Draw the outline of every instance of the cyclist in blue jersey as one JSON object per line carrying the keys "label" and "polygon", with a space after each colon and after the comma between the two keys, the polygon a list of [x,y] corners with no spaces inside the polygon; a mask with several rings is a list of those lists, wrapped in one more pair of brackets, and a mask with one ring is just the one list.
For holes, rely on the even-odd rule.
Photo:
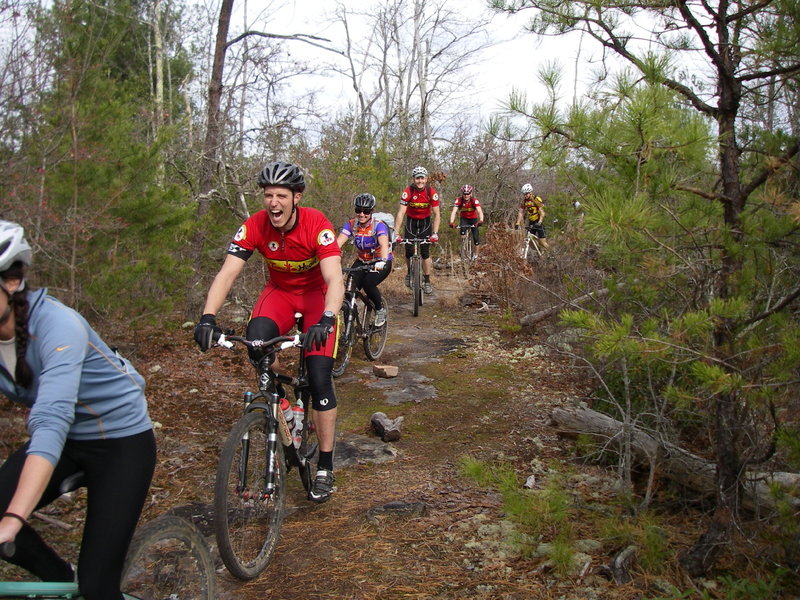
{"label": "cyclist in blue jersey", "polygon": [[[150,486],[156,459],[155,440],[144,394],[144,380],[128,361],[112,351],[80,314],[47,294],[46,289],[32,290],[26,284],[25,275],[33,256],[21,225],[0,220],[0,393],[29,407],[27,426],[30,439],[7,458],[0,468],[0,542],[15,541],[17,554],[10,560],[45,581],[77,581],[83,597],[89,600],[121,600],[120,582],[125,557]],[[87,511],[77,570],[49,547],[27,521],[33,512],[57,498],[62,481],[78,471],[84,471],[87,490]]]}
{"label": "cyclist in blue jersey", "polygon": [[355,217],[347,221],[336,238],[340,249],[348,240],[352,240],[357,250],[357,258],[352,267],[368,264],[373,265],[373,271],[358,271],[351,274],[357,289],[362,289],[376,307],[375,326],[380,327],[385,323],[387,314],[378,285],[391,273],[393,256],[389,236],[389,229],[385,222],[376,220],[372,215],[376,206],[376,199],[372,194],[365,193],[355,196],[354,203]]}

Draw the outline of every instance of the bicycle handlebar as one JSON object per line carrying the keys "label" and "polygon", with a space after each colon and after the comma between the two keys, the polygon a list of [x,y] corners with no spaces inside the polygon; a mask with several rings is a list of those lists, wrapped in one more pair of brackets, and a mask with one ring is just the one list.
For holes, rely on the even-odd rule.
{"label": "bicycle handlebar", "polygon": [[403,238],[403,240],[398,243],[405,244],[412,244],[416,243],[425,244],[432,244],[435,242],[431,242],[429,238]]}
{"label": "bicycle handlebar", "polygon": [[278,345],[277,351],[281,351],[293,347],[298,347],[302,346],[305,334],[296,334],[292,336],[280,336],[267,340],[250,340],[241,336],[231,335],[226,335],[222,332],[216,342],[217,345],[227,348],[233,348],[236,342],[240,343],[250,348],[268,348]]}
{"label": "bicycle handlebar", "polygon": [[[368,263],[370,264],[365,264],[355,267],[343,267],[342,269],[343,273],[349,273],[361,271],[374,271],[374,263]],[[375,262],[385,262],[389,259],[383,260],[385,259],[381,259]]]}
{"label": "bicycle handlebar", "polygon": [[14,542],[9,541],[4,543],[0,544],[0,556],[7,559],[11,558],[15,555],[16,547]]}

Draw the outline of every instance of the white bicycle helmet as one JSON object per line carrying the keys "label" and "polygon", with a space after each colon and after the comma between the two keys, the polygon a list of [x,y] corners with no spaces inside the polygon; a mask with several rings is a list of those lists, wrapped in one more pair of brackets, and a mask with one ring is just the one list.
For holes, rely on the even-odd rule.
{"label": "white bicycle helmet", "polygon": [[416,166],[412,171],[412,178],[423,177],[427,177],[428,173],[427,169],[421,166]]}
{"label": "white bicycle helmet", "polygon": [[7,271],[15,263],[19,261],[29,267],[32,262],[32,249],[24,237],[24,229],[16,223],[8,221],[0,221],[0,273]]}
{"label": "white bicycle helmet", "polygon": [[524,194],[533,193],[533,188],[531,184],[524,184],[521,189],[521,193]]}

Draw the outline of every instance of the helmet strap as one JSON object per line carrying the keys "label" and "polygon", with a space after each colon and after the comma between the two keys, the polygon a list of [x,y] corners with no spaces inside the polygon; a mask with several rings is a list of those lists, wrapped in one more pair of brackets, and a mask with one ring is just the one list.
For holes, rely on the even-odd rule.
{"label": "helmet strap", "polygon": [[0,314],[0,326],[4,325],[7,322],[11,315],[12,309],[11,299],[12,295],[11,294],[3,283],[0,283],[0,289],[6,294],[7,300],[7,305],[5,310],[1,316]]}

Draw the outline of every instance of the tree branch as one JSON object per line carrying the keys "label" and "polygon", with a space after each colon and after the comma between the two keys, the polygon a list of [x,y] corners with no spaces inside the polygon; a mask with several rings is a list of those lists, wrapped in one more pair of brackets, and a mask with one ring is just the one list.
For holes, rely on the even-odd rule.
{"label": "tree branch", "polygon": [[345,56],[343,51],[320,44],[315,42],[332,42],[329,39],[301,33],[282,35],[284,34],[276,34],[257,31],[247,31],[228,41],[225,45],[226,49],[244,39],[251,36],[263,37],[273,39],[295,40],[300,41],[321,49]]}
{"label": "tree branch", "polygon": [[740,325],[744,327],[762,320],[780,311],[799,297],[800,297],[800,285],[791,292],[782,298],[774,305],[769,309],[756,316],[752,317]]}
{"label": "tree branch", "polygon": [[761,172],[757,173],[753,179],[747,184],[742,186],[742,193],[746,199],[752,192],[760,186],[772,175],[792,160],[800,151],[800,140],[795,140],[794,144],[780,157],[778,157],[765,167]]}

